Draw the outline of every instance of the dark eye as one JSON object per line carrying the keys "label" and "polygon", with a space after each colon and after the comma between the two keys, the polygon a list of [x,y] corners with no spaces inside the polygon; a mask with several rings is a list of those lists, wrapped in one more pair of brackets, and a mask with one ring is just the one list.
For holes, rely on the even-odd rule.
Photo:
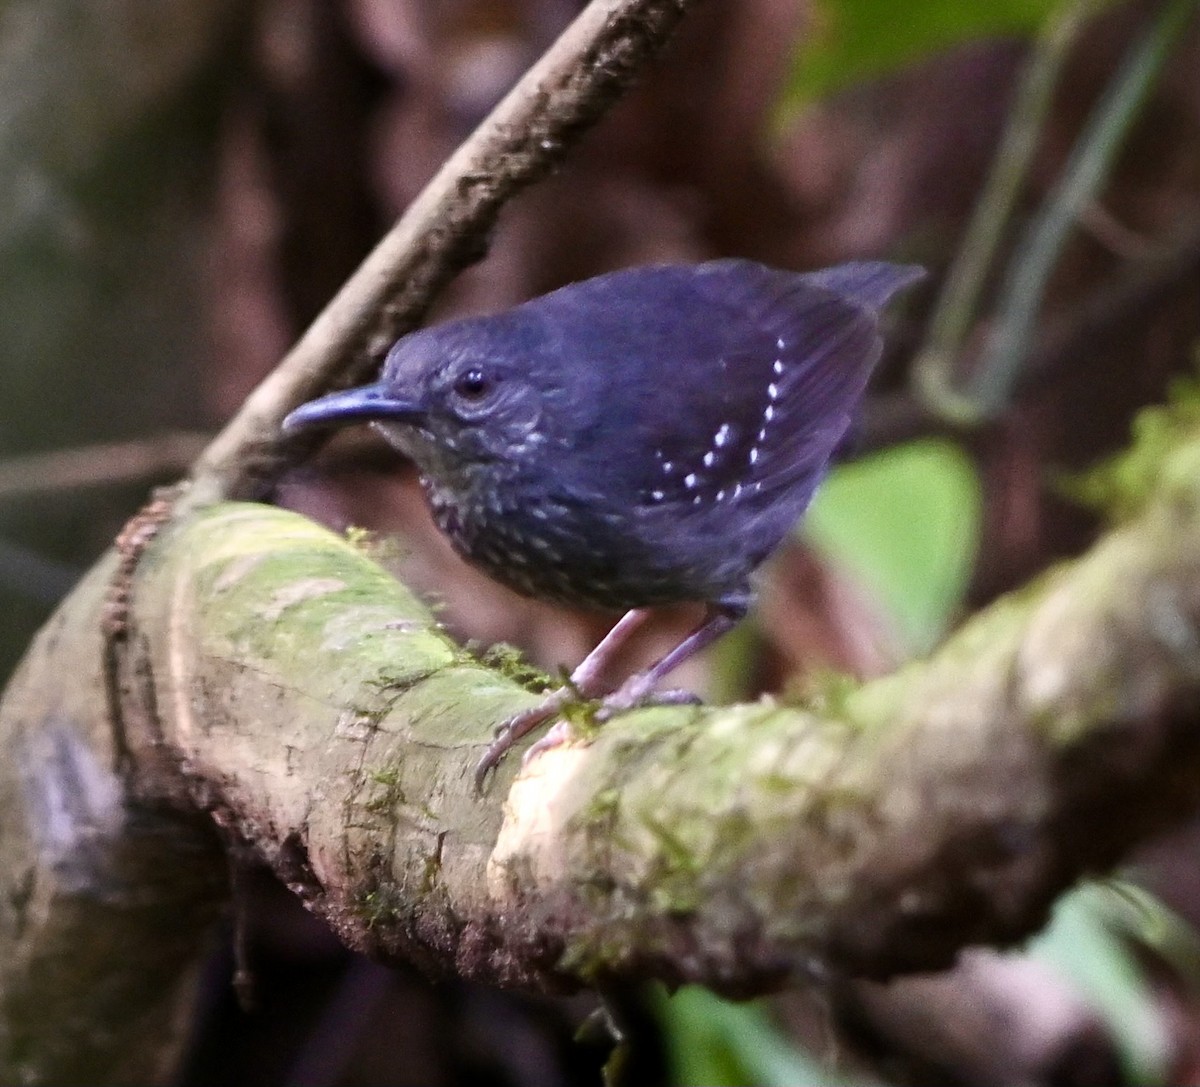
{"label": "dark eye", "polygon": [[493,387],[494,381],[477,368],[473,368],[466,371],[457,378],[454,385],[455,394],[468,401],[478,401],[486,397]]}

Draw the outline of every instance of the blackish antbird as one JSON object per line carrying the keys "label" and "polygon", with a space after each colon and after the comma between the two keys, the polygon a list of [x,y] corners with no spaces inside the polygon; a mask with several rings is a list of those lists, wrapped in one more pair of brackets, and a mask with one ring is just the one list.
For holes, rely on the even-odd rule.
{"label": "blackish antbird", "polygon": [[478,767],[479,781],[517,738],[558,712],[575,692],[592,698],[606,690],[603,672],[614,651],[658,604],[705,601],[706,618],[682,643],[605,699],[605,713],[642,703],[662,676],[735,625],[750,605],[752,572],[775,549],[806,508],[844,434],[881,350],[879,314],[892,295],[924,275],[918,267],[855,262],[808,274],[785,272],[737,259],[690,266],[653,266],[621,271],[571,285],[497,315],[454,321],[407,335],[390,350],[379,382],[312,401],[287,416],[285,429],[367,420],[417,464],[437,523],[464,558],[522,594],[563,603],[629,611],[572,675],[572,684],[504,725]]}

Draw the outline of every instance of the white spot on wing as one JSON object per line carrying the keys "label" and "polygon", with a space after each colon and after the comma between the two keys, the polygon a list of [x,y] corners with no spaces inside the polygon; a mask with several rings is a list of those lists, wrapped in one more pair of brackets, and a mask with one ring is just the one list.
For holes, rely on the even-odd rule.
{"label": "white spot on wing", "polygon": [[784,369],[783,364],[781,359],[776,359],[773,365],[773,370],[775,374],[780,375],[782,374]]}
{"label": "white spot on wing", "polygon": [[689,473],[684,480],[685,486],[690,489],[695,488],[697,481],[697,477],[695,473]]}
{"label": "white spot on wing", "polygon": [[749,456],[749,460],[751,464],[755,464],[759,457],[759,451],[757,447],[753,447],[750,451]]}
{"label": "white spot on wing", "polygon": [[703,462],[706,467],[712,467],[715,461],[715,454],[711,449],[703,456]]}
{"label": "white spot on wing", "polygon": [[730,424],[723,423],[714,436],[714,443],[718,448],[726,445],[729,440],[731,432]]}

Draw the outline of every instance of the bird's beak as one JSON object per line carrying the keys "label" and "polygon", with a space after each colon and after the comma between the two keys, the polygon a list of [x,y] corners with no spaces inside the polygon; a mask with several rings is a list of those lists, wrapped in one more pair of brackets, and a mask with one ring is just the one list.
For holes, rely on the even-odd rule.
{"label": "bird's beak", "polygon": [[387,389],[382,382],[324,396],[302,405],[283,419],[282,428],[286,433],[317,426],[337,426],[349,423],[377,420],[408,422],[416,421],[424,414],[414,402],[399,398]]}

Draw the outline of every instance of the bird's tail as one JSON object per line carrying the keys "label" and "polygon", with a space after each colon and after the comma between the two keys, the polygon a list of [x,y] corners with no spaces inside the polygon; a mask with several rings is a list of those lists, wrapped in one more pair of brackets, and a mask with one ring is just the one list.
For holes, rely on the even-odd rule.
{"label": "bird's tail", "polygon": [[842,264],[805,275],[805,279],[810,283],[877,312],[899,291],[924,278],[927,273],[921,266],[862,261]]}

